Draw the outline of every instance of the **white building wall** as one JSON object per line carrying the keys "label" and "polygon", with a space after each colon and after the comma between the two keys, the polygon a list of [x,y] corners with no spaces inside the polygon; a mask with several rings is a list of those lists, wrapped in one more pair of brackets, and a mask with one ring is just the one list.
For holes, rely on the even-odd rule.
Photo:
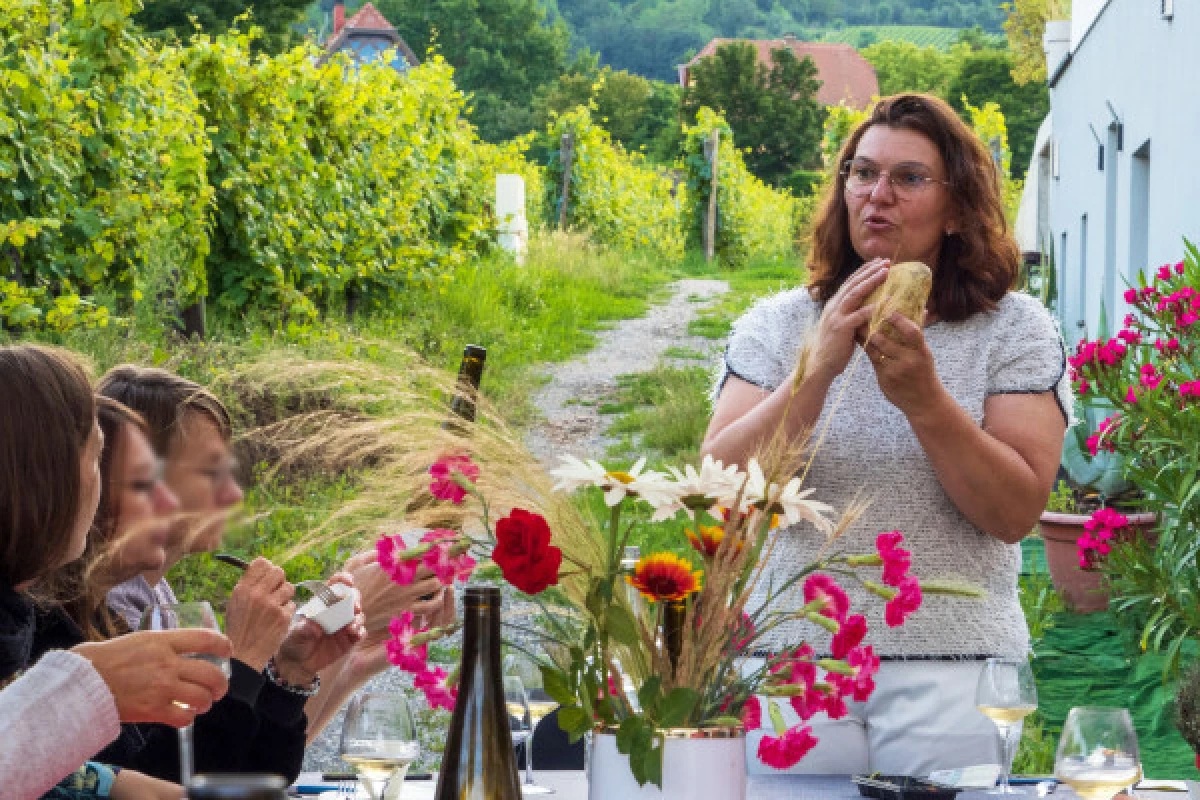
{"label": "white building wall", "polygon": [[[1059,278],[1059,314],[1069,346],[1083,336],[1097,336],[1102,302],[1106,311],[1110,335],[1115,333],[1126,310],[1121,294],[1138,273],[1182,258],[1182,237],[1200,243],[1200,0],[1176,1],[1173,19],[1162,19],[1159,0],[1108,0],[1101,3],[1076,1],[1091,23],[1074,48],[1072,58],[1051,88],[1053,138],[1058,148],[1058,178],[1051,178],[1049,220]],[[1123,124],[1123,147],[1116,151],[1116,123],[1109,102]],[[1105,169],[1099,169],[1097,137],[1105,146]],[[1145,224],[1145,238],[1136,232]]]}

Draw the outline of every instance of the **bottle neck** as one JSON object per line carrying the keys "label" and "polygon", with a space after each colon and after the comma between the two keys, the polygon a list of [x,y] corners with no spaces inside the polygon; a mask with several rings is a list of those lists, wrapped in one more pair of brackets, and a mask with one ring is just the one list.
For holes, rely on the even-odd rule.
{"label": "bottle neck", "polygon": [[464,674],[469,667],[465,660],[469,658],[481,666],[487,666],[490,662],[499,676],[501,635],[499,599],[494,602],[474,602],[470,600],[464,603],[463,616]]}

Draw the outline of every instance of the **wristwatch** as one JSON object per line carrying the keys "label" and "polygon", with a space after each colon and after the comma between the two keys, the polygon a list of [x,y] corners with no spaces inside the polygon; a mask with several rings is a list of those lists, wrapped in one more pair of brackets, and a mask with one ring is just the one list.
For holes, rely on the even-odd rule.
{"label": "wristwatch", "polygon": [[265,667],[265,674],[269,680],[280,688],[291,693],[306,697],[314,696],[319,691],[321,683],[319,674],[314,676],[313,680],[308,684],[294,684],[285,680],[279,675],[273,655],[268,661]]}

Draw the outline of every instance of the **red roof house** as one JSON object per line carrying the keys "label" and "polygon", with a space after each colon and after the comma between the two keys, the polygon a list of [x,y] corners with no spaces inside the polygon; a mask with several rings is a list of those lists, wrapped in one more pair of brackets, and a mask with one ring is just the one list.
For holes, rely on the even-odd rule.
{"label": "red roof house", "polygon": [[788,48],[800,59],[810,57],[817,69],[817,79],[822,82],[815,97],[820,105],[836,105],[843,103],[852,108],[863,109],[870,104],[872,97],[879,94],[878,80],[873,66],[852,46],[842,43],[807,42],[798,40],[793,36],[787,35],[780,39],[756,40],[713,38],[688,63],[677,66],[680,86],[686,88],[690,79],[689,70],[699,61],[715,54],[718,48],[729,43],[741,42],[755,46],[759,63],[769,66],[773,50]]}
{"label": "red roof house", "polygon": [[419,64],[418,58],[392,25],[369,1],[347,21],[344,17],[344,5],[338,1],[333,8],[333,35],[324,43],[327,56],[342,50],[348,50],[358,64],[379,58],[387,50],[397,51],[391,65],[402,72]]}

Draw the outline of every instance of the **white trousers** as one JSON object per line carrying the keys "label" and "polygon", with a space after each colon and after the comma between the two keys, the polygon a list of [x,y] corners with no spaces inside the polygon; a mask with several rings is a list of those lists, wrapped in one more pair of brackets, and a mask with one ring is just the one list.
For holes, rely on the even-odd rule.
{"label": "white trousers", "polygon": [[[868,774],[927,776],[932,770],[1001,763],[1000,738],[996,726],[976,709],[974,698],[977,680],[984,662],[978,661],[884,661],[875,677],[876,689],[866,703],[848,702],[849,715],[835,721],[819,713],[808,722],[819,742],[789,773],[800,774]],[[750,774],[774,774],[780,772],[761,763],[756,755],[760,738],[773,734],[765,697],[761,697],[763,727],[747,735],[747,758]],[[774,699],[789,727],[800,722],[787,699]],[[747,669],[761,669],[763,659],[748,659]]]}

